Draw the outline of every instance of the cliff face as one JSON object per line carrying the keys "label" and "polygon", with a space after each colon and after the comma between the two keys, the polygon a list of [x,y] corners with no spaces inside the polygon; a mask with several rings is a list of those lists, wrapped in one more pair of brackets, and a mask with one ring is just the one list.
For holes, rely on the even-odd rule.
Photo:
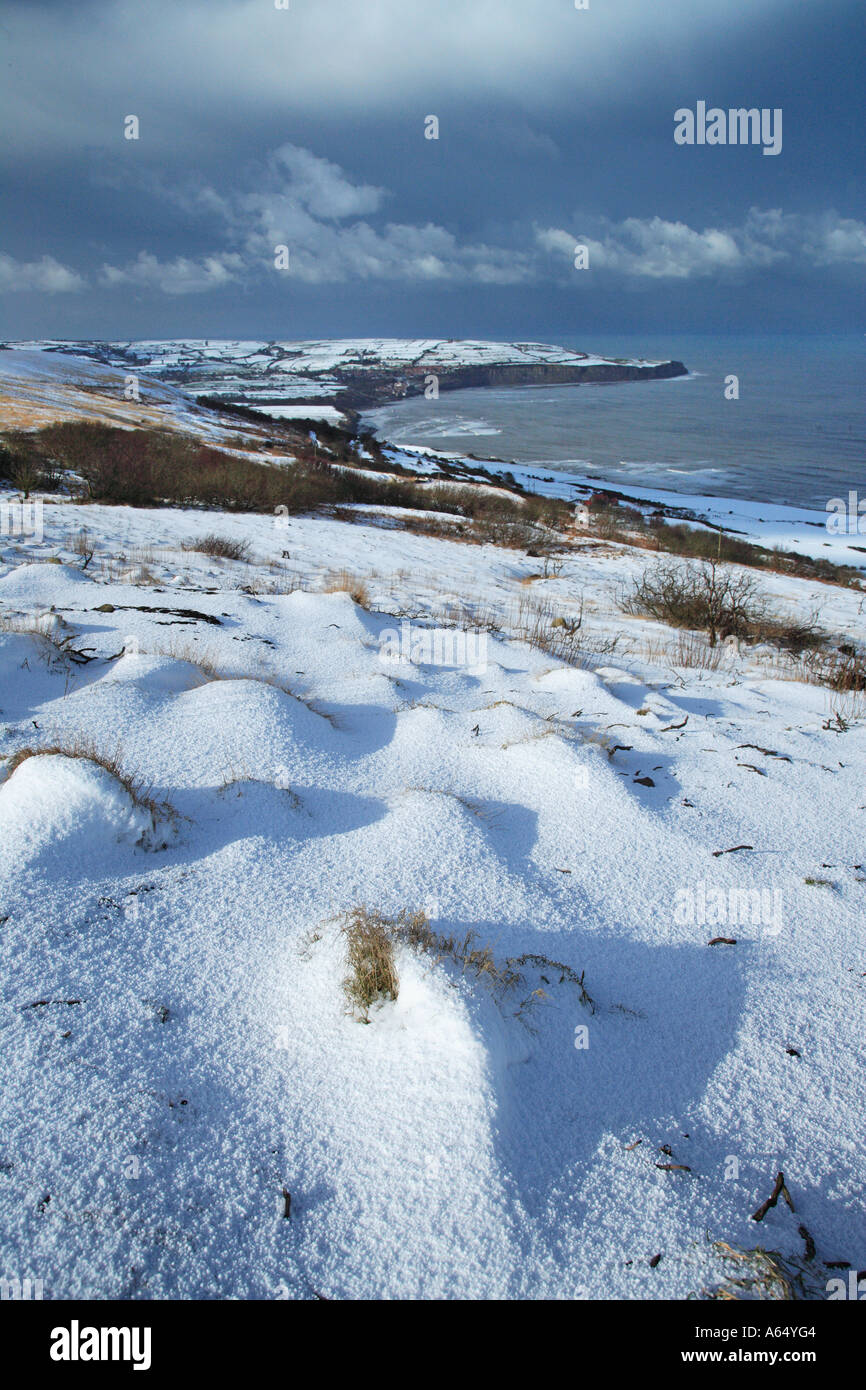
{"label": "cliff face", "polygon": [[687,368],[680,360],[643,365],[622,363],[469,365],[460,367],[415,369],[410,373],[379,372],[366,368],[358,373],[344,367],[333,373],[341,387],[340,402],[344,408],[363,410],[404,398],[423,394],[428,376],[435,374],[439,391],[486,387],[536,385],[628,382],[676,377],[689,374]]}
{"label": "cliff face", "polygon": [[577,384],[583,382],[615,382],[674,377],[687,374],[687,369],[681,362],[674,361],[644,366],[612,363],[608,364],[566,365],[547,364],[535,366],[509,366],[461,369],[453,374],[462,379],[449,384],[451,389],[461,386],[480,386],[550,384]]}

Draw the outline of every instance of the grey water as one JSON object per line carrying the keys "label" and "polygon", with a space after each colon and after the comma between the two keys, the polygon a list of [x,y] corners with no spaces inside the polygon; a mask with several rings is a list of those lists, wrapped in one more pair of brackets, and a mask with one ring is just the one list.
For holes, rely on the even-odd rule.
{"label": "grey water", "polygon": [[[545,339],[606,356],[682,360],[689,370],[689,377],[623,384],[475,389],[440,393],[438,399],[413,398],[366,413],[364,423],[388,441],[539,466],[547,472],[595,476],[609,483],[824,509],[828,498],[866,489],[866,335],[741,337],[666,334]],[[725,399],[726,377],[738,377],[738,399]]]}

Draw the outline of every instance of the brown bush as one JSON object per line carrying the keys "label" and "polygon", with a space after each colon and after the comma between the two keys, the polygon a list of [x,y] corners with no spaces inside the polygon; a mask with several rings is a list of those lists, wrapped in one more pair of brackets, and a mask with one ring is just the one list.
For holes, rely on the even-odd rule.
{"label": "brown bush", "polygon": [[620,603],[624,611],[641,616],[648,616],[673,626],[708,632],[711,647],[720,637],[733,636],[747,639],[760,624],[768,621],[765,603],[759,594],[756,580],[751,575],[737,574],[711,560],[696,566],[660,561],[633,582],[632,590]]}
{"label": "brown bush", "polygon": [[214,558],[219,558],[242,562],[248,562],[250,558],[250,544],[244,540],[235,540],[210,534],[193,541],[183,543],[183,550],[204,554]]}

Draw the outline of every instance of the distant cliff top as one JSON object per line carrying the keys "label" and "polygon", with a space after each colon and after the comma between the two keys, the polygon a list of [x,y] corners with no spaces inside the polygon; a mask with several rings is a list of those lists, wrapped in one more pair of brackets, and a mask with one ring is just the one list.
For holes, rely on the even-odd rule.
{"label": "distant cliff top", "polygon": [[119,365],[133,360],[157,373],[174,369],[203,369],[236,368],[252,373],[329,373],[337,370],[366,371],[494,366],[585,366],[606,364],[648,367],[668,364],[641,358],[607,358],[591,352],[573,351],[556,345],[530,342],[495,342],[459,339],[397,339],[375,338],[293,341],[190,339],[121,341],[109,342],[57,340],[11,344],[97,358]]}

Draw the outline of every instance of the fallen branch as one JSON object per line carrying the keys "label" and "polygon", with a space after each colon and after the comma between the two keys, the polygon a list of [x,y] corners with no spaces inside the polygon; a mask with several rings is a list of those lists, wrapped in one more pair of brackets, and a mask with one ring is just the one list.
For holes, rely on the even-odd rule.
{"label": "fallen branch", "polygon": [[608,751],[608,756],[611,760],[613,756],[617,751],[632,751],[632,745],[624,745],[614,744]]}
{"label": "fallen branch", "polygon": [[805,1225],[799,1225],[798,1232],[805,1243],[805,1249],[804,1260],[809,1263],[814,1259],[816,1252],[816,1248],[814,1240]]}
{"label": "fallen branch", "polygon": [[104,612],[115,611],[133,611],[162,614],[192,621],[203,621],[212,625],[221,626],[221,620],[213,615],[206,614],[197,610],[146,605],[101,605],[99,609],[91,610]]}
{"label": "fallen branch", "polygon": [[795,1210],[789,1193],[785,1184],[783,1171],[778,1171],[773,1190],[770,1196],[753,1214],[751,1219],[757,1222],[762,1221],[770,1209],[776,1206],[780,1196],[784,1197],[791,1211]]}
{"label": "fallen branch", "polygon": [[760,752],[766,756],[790,762],[793,760],[788,755],[784,755],[774,750],[768,749],[752,743],[745,743],[736,747],[743,749],[750,748]]}

